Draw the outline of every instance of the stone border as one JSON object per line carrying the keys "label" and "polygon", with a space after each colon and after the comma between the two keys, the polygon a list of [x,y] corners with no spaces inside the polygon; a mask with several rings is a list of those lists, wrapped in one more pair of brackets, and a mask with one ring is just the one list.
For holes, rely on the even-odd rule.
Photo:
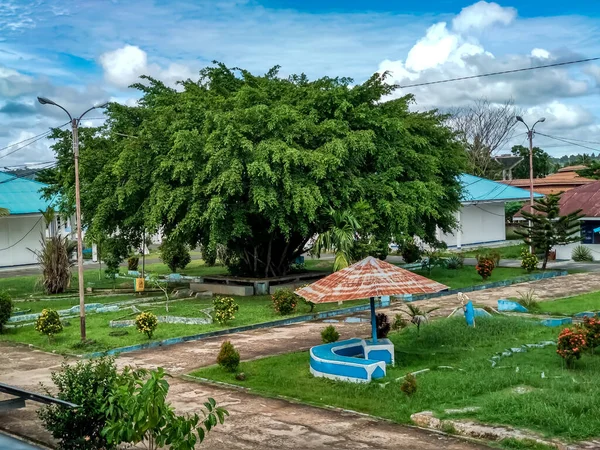
{"label": "stone border", "polygon": [[[308,321],[325,319],[331,317],[370,310],[370,304],[366,304],[358,306],[299,316],[226,329],[167,339],[111,349],[103,352],[94,352],[83,355],[84,358],[95,358],[137,351],[204,339],[260,329],[278,327]],[[486,284],[444,291],[433,294],[425,294],[414,296],[409,300],[404,297],[404,301],[416,301],[456,294],[460,292],[469,292],[520,283],[567,275],[568,271],[549,271]],[[382,307],[379,301],[377,306]]]}

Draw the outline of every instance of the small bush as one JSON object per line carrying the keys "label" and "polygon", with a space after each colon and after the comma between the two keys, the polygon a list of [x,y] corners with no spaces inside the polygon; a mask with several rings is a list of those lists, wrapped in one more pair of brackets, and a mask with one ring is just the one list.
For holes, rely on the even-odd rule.
{"label": "small bush", "polygon": [[137,271],[139,266],[139,257],[131,257],[129,258],[128,259],[128,270],[133,271]]}
{"label": "small bush", "polygon": [[157,316],[150,312],[142,312],[136,317],[135,322],[136,327],[138,331],[147,335],[148,339],[151,339],[155,330],[157,329],[158,323]]}
{"label": "small bush", "polygon": [[294,312],[299,300],[299,296],[292,291],[288,289],[280,289],[275,292],[272,296],[273,305],[275,310],[282,315],[286,315],[290,314]]}
{"label": "small bush", "polygon": [[377,338],[382,339],[387,338],[390,331],[391,327],[388,317],[385,313],[378,313],[376,316],[376,328]]}
{"label": "small bush", "polygon": [[70,252],[72,248],[67,237],[56,236],[48,239],[42,236],[40,242],[42,250],[35,252],[42,271],[42,284],[47,294],[56,294],[65,292],[69,287],[71,280],[71,269],[72,263],[70,259]]}
{"label": "small bush", "polygon": [[176,273],[178,269],[183,269],[191,262],[191,258],[188,247],[184,244],[176,240],[167,238],[163,242],[159,247],[160,253],[160,259],[168,266],[172,273]]}
{"label": "small bush", "polygon": [[407,327],[408,325],[408,321],[400,314],[396,314],[396,315],[392,324],[392,329],[395,331],[399,331]]}
{"label": "small bush", "polygon": [[536,297],[534,289],[529,289],[526,293],[520,292],[519,293],[518,303],[527,308],[530,312],[534,312],[540,310],[539,304]]}
{"label": "small bush", "polygon": [[6,292],[0,292],[0,333],[2,333],[3,327],[8,321],[11,315],[12,310],[13,306],[12,301],[10,295]]}
{"label": "small bush", "polygon": [[417,390],[417,381],[414,375],[413,375],[409,373],[405,376],[400,388],[401,391],[408,396],[412,396]]}
{"label": "small bush", "polygon": [[594,259],[591,251],[589,248],[582,245],[577,245],[572,251],[571,257],[573,261],[580,262],[590,262],[594,261]]}
{"label": "small bush", "polygon": [[457,430],[453,423],[449,421],[443,421],[441,424],[441,431],[447,434],[451,434],[452,435],[457,434]]}
{"label": "small bush", "polygon": [[568,368],[572,368],[576,359],[580,359],[582,353],[587,347],[586,336],[587,334],[585,330],[578,328],[570,329],[572,328],[564,328],[561,332],[558,338],[557,345],[557,352],[565,361]]}
{"label": "small bush", "polygon": [[230,341],[225,341],[222,345],[219,353],[217,359],[217,363],[225,370],[229,372],[236,372],[238,368],[240,361],[240,355],[233,345]]}
{"label": "small bush", "polygon": [[62,332],[63,328],[58,312],[54,310],[50,309],[43,309],[41,313],[36,322],[35,329],[39,332],[48,336],[49,342],[58,333]]}
{"label": "small bush", "polygon": [[418,261],[421,257],[422,252],[418,245],[411,239],[407,239],[403,244],[401,248],[401,254],[403,259],[405,263],[409,264]]}
{"label": "small bush", "polygon": [[453,255],[449,257],[446,261],[446,268],[450,269],[451,270],[457,270],[463,268],[464,264],[464,255],[460,254],[456,254],[458,255]]}
{"label": "small bush", "polygon": [[102,432],[107,419],[103,409],[108,402],[108,398],[112,393],[113,386],[117,376],[116,366],[113,359],[102,358],[94,360],[81,361],[73,365],[63,363],[60,372],[53,372],[51,377],[56,389],[52,390],[45,388],[47,394],[62,400],[77,404],[78,408],[66,408],[56,405],[43,406],[37,413],[43,425],[58,442],[58,448],[62,450],[74,450],[115,449],[115,445],[109,444]]}
{"label": "small bush", "polygon": [[530,253],[528,249],[524,248],[521,253],[521,267],[529,273],[536,269],[539,262],[537,255]]}
{"label": "small bush", "polygon": [[587,346],[594,354],[594,349],[600,346],[600,319],[596,318],[592,318],[586,317],[584,320],[583,326],[586,332],[586,340]]}
{"label": "small bush", "polygon": [[321,331],[322,342],[326,344],[338,341],[340,337],[339,333],[333,325],[330,325],[325,328]]}
{"label": "small bush", "polygon": [[206,245],[201,248],[202,258],[206,265],[211,267],[215,265],[217,261],[217,250],[215,246],[213,245]]}
{"label": "small bush", "polygon": [[475,267],[477,273],[481,276],[483,280],[487,280],[491,276],[492,272],[495,267],[495,264],[493,260],[487,256],[482,257],[478,256],[478,261]]}
{"label": "small bush", "polygon": [[216,297],[213,301],[214,312],[213,313],[215,319],[218,323],[223,325],[232,320],[235,319],[235,314],[239,309],[238,305],[232,297]]}

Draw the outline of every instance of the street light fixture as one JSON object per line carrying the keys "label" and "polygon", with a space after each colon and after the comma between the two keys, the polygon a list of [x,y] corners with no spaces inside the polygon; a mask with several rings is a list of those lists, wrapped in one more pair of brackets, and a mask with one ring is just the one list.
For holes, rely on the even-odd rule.
{"label": "street light fixture", "polygon": [[78,271],[79,297],[80,301],[80,322],[81,340],[86,341],[86,332],[84,284],[83,267],[83,248],[82,237],[81,214],[80,189],[79,172],[79,152],[78,129],[80,123],[83,116],[92,110],[104,108],[108,106],[108,102],[92,107],[87,110],[77,118],[73,118],[69,112],[63,107],[50,99],[43,97],[36,97],[40,104],[45,105],[53,105],[63,110],[68,116],[71,122],[75,172],[76,213],[77,235]]}

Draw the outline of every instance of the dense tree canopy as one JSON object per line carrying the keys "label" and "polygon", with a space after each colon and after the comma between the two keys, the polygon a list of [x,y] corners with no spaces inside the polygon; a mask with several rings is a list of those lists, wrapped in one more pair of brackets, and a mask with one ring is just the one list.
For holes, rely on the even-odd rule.
{"label": "dense tree canopy", "polygon": [[[410,112],[411,95],[383,102],[396,88],[385,82],[386,74],[377,74],[362,84],[354,85],[349,78],[323,78],[310,82],[305,75],[280,78],[276,67],[262,77],[218,64],[201,71],[199,81],[185,81],[175,90],[150,77],[135,86],[143,95],[137,106],[111,105],[108,110],[109,119],[104,127],[81,132],[82,206],[85,221],[90,230],[105,233],[118,232],[138,240],[143,230],[161,230],[170,237],[192,245],[225,245],[229,251],[227,262],[233,272],[247,275],[266,276],[285,274],[312,236],[327,230],[331,210],[350,211],[359,203],[369,209],[361,235],[375,234],[383,240],[408,235],[417,235],[428,241],[435,241],[436,225],[447,232],[454,224],[454,212],[459,207],[460,187],[456,177],[464,168],[464,150],[438,112]],[[47,194],[61,193],[67,205],[72,198],[73,175],[69,136],[57,130],[55,149],[60,163],[57,169],[43,177],[52,184]]]}
{"label": "dense tree canopy", "polygon": [[[549,154],[538,147],[533,147],[533,174],[534,178],[541,178],[553,173],[554,167]],[[522,157],[523,159],[517,166],[512,169],[512,178],[521,179],[529,178],[529,148],[521,145],[516,145],[512,147],[511,151],[513,155]]]}

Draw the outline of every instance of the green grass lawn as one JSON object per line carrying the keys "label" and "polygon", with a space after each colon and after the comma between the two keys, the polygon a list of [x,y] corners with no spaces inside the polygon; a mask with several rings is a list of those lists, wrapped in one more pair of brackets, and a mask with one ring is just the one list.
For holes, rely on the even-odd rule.
{"label": "green grass lawn", "polygon": [[573,315],[580,312],[595,311],[600,311],[600,292],[592,292],[587,294],[550,301],[544,301],[538,303],[540,311],[552,314],[569,315]]}
{"label": "green grass lawn", "polygon": [[518,268],[509,268],[499,267],[494,269],[490,278],[484,282],[473,266],[464,266],[463,268],[455,270],[437,267],[433,268],[430,275],[426,270],[418,270],[414,272],[446,285],[453,289],[464,288],[464,287],[490,283],[518,277],[528,274],[525,270]]}
{"label": "green grass lawn", "polygon": [[[548,435],[576,440],[600,435],[600,408],[597,400],[600,396],[600,384],[597,377],[600,372],[600,355],[586,355],[576,363],[576,368],[569,371],[565,370],[554,346],[533,350],[502,359],[498,368],[492,368],[489,359],[494,353],[523,344],[555,339],[559,331],[521,318],[496,317],[489,319],[478,319],[476,328],[466,328],[463,318],[441,319],[423,327],[419,336],[414,326],[389,336],[395,345],[397,366],[389,368],[386,378],[369,384],[359,384],[340,382],[314,377],[309,372],[309,352],[293,353],[242,363],[239,370],[246,374],[246,381],[237,381],[233,374],[224,372],[219,366],[213,366],[196,371],[191,375],[241,385],[266,396],[283,395],[313,404],[328,405],[355,410],[403,423],[410,423],[410,414],[431,409],[440,417],[470,417],[485,422],[533,429]],[[430,368],[435,370],[417,375],[418,390],[414,396],[408,397],[400,391],[400,382],[394,379],[424,368]],[[480,411],[459,415],[446,415],[443,410],[450,408],[462,408],[477,405]],[[526,387],[527,393],[516,393],[513,389],[519,386]],[[463,370],[435,369],[438,366],[449,366]]]}
{"label": "green grass lawn", "polygon": [[[147,338],[132,327],[123,329],[129,332],[124,336],[110,336],[109,332],[117,330],[108,326],[109,320],[134,319],[137,314],[125,309],[114,313],[87,313],[87,336],[96,342],[83,350],[76,347],[80,339],[79,321],[77,317],[65,320],[64,331],[56,336],[53,343],[49,343],[46,337],[36,332],[33,326],[6,329],[0,336],[0,340],[32,344],[45,350],[61,353],[86,353],[148,342]],[[215,323],[207,325],[159,324],[152,340],[159,340],[202,333],[222,329],[266,322],[309,313],[310,307],[303,303],[298,305],[294,314],[287,316],[282,316],[274,312],[270,296],[256,296],[252,297],[234,297],[239,306],[239,310],[235,315],[235,319],[225,325]],[[137,306],[141,311],[150,311],[157,315],[167,315],[187,317],[206,317],[199,311],[212,306],[212,299],[189,299],[169,302],[169,313],[165,311],[164,298],[153,297],[151,306]],[[14,303],[21,310],[30,309],[34,312],[40,312],[43,308],[66,309],[78,304],[78,298],[45,301],[33,300]],[[317,304],[313,312],[319,312],[365,304],[368,300],[346,301],[341,307],[337,303]],[[99,296],[86,298],[88,303],[111,303],[136,298],[134,295],[124,296],[103,297]]]}
{"label": "green grass lawn", "polygon": [[513,245],[502,247],[490,248],[486,247],[482,247],[470,250],[463,252],[466,257],[475,257],[479,254],[488,254],[496,252],[500,254],[501,259],[521,259],[521,252],[523,248],[523,242]]}

